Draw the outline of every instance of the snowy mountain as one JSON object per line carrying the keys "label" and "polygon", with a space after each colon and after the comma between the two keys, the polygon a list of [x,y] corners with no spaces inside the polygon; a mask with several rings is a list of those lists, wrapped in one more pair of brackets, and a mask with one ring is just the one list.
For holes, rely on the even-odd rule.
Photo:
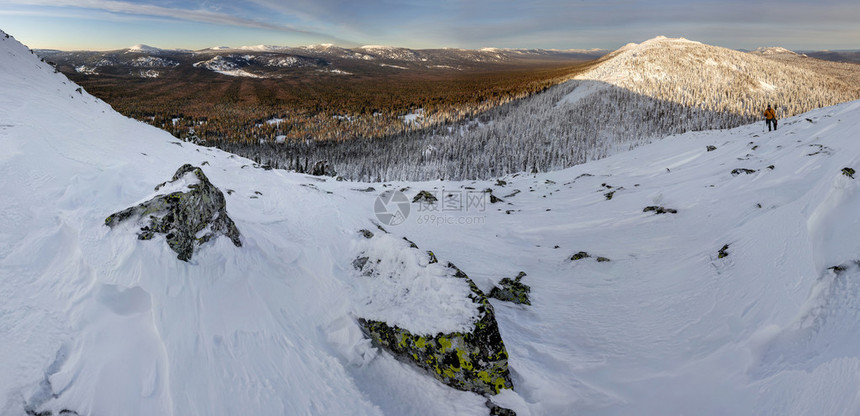
{"label": "snowy mountain", "polygon": [[[804,111],[860,98],[860,73],[853,64],[827,62],[798,56],[770,55],[765,57],[707,45],[688,40],[660,37],[638,44],[629,44],[594,62],[589,70],[541,93],[494,108],[454,127],[443,125],[417,132],[409,132],[392,139],[322,143],[289,143],[277,146],[247,146],[230,142],[219,146],[270,165],[289,166],[298,157],[327,162],[343,177],[358,180],[413,180],[490,178],[520,171],[542,172],[561,169],[614,154],[664,136],[691,131],[732,128],[759,120],[766,105],[774,105],[779,119]],[[428,125],[434,119],[426,117],[420,120]]]}
{"label": "snowy mountain", "polygon": [[726,112],[757,117],[769,103],[779,109],[780,117],[791,116],[819,107],[860,98],[860,86],[850,80],[837,78],[826,72],[775,61],[756,55],[703,44],[689,40],[658,37],[639,44],[630,44],[603,57],[602,62],[590,71],[577,77],[578,79],[600,81],[648,96],[710,111]]}
{"label": "snowy mountain", "polygon": [[158,54],[164,51],[158,48],[143,44],[138,44],[127,48],[126,52],[129,53],[157,54]]}
{"label": "snowy mountain", "polygon": [[792,51],[785,48],[779,47],[760,47],[750,52],[754,54],[765,55],[800,55],[797,53]]}
{"label": "snowy mountain", "polygon": [[[380,71],[395,71],[402,68],[424,71],[457,70],[481,67],[485,65],[514,65],[527,61],[546,62],[596,59],[606,52],[600,50],[578,51],[534,50],[517,50],[511,49],[487,51],[483,50],[441,49],[415,50],[404,48],[371,45],[350,49],[328,44],[293,47],[265,45],[234,47],[222,46],[193,51],[161,49],[141,44],[123,50],[103,52],[39,50],[39,55],[59,64],[61,70],[81,68],[78,72],[92,75],[131,76],[136,77],[138,72],[132,68],[134,60],[142,55],[153,55],[179,63],[169,68],[170,72],[181,78],[191,76],[186,70],[192,68],[207,69],[222,75],[269,78],[278,78],[301,71],[316,74],[322,71],[331,73],[350,74],[374,73]],[[247,62],[241,72],[223,69],[221,64],[197,65],[204,60],[229,60],[242,55]],[[302,64],[282,64],[291,60]]]}
{"label": "snowy mountain", "polygon": [[[257,167],[254,163],[219,150],[178,142],[168,134],[117,114],[0,32],[0,242],[0,413],[163,415],[258,414],[371,415],[488,415],[487,396],[449,388],[418,367],[398,360],[363,335],[358,318],[395,320],[415,333],[468,329],[478,312],[461,297],[449,305],[443,301],[467,288],[443,263],[452,262],[484,293],[513,279],[530,287],[530,306],[490,299],[507,352],[512,386],[489,399],[521,415],[626,415],[630,414],[767,415],[850,414],[860,412],[858,342],[860,195],[859,101],[851,102],[784,119],[777,132],[763,133],[760,125],[674,135],[598,161],[550,173],[509,175],[498,180],[370,183],[341,182]],[[165,184],[186,162],[197,166],[223,193],[227,212],[242,235],[240,248],[224,236],[201,242],[190,261],[179,260],[164,235],[142,240],[133,225],[105,226],[106,217],[127,207],[201,184],[187,175]],[[438,203],[411,202],[421,190],[439,198]],[[408,200],[385,199],[383,190],[402,192]],[[375,226],[386,219],[388,234]]]}

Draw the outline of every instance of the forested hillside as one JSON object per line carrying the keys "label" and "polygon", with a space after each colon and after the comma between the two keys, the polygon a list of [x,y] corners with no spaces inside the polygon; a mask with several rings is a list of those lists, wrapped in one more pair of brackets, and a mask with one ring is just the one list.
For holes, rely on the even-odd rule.
{"label": "forested hillside", "polygon": [[488,178],[521,171],[537,172],[560,169],[606,156],[662,136],[689,131],[730,128],[760,120],[763,109],[773,103],[781,118],[820,107],[860,98],[860,83],[856,72],[847,71],[839,64],[815,60],[800,65],[681,39],[670,39],[659,37],[638,45],[630,44],[608,55],[575,79],[536,95],[506,104],[463,122],[374,139],[363,139],[340,143],[329,141],[293,141],[282,144],[247,145],[224,141],[213,143],[224,149],[246,156],[268,166],[308,171],[318,162],[331,168],[316,170],[356,180],[412,180]]}

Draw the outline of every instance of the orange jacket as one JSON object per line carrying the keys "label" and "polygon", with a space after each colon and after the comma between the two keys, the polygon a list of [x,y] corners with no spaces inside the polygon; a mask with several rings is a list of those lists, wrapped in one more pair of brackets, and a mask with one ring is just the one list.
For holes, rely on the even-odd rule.
{"label": "orange jacket", "polygon": [[776,118],[775,117],[775,113],[773,109],[771,108],[769,108],[764,111],[764,115],[768,120]]}

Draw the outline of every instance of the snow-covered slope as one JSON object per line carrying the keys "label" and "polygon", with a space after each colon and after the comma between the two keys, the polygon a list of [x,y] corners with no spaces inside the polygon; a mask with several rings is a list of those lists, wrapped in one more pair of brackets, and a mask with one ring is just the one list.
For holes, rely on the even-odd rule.
{"label": "snow-covered slope", "polygon": [[126,53],[137,53],[154,54],[158,54],[162,52],[162,49],[143,44],[138,44],[127,48]]}
{"label": "snow-covered slope", "polygon": [[787,64],[765,58],[759,55],[712,46],[689,40],[658,37],[639,44],[630,44],[603,57],[599,65],[576,78],[603,82],[648,96],[706,110],[758,116],[769,103],[779,110],[779,117],[787,117],[816,108],[860,98],[860,86],[843,78],[836,78],[824,71],[817,71],[807,67]]}
{"label": "snow-covered slope", "polygon": [[[386,226],[394,238],[380,240],[396,253],[404,236],[464,270],[485,293],[503,277],[525,272],[523,283],[531,286],[531,307],[492,301],[509,356],[514,388],[492,400],[523,415],[725,415],[855,414],[860,412],[858,334],[860,234],[860,177],[843,175],[843,168],[860,169],[860,102],[848,103],[783,120],[777,133],[762,133],[760,125],[673,136],[606,159],[547,174],[508,176],[503,181],[358,184],[254,168],[253,162],[213,149],[176,142],[170,135],[117,114],[42,63],[24,47],[0,32],[0,332],[0,415],[71,408],[80,414],[167,415],[257,414],[372,415],[487,415],[486,398],[452,389],[370,347],[353,319],[367,307],[383,314],[372,291],[362,292],[352,262],[366,241],[355,230],[374,227],[377,194],[365,188],[403,190],[411,199],[420,189],[435,192],[442,202],[438,209],[414,203],[403,224]],[[140,242],[132,230],[105,227],[105,216],[143,200],[184,162],[200,166],[212,182],[226,192],[227,210],[242,233],[242,248],[221,237],[203,246],[188,263],[180,261],[161,238]],[[403,316],[403,298],[419,304],[422,297],[383,291]],[[676,209],[677,214],[642,212],[648,205]],[[569,260],[578,251],[587,251],[591,257]],[[392,271],[412,268],[392,260]],[[396,259],[381,246],[379,257]],[[491,203],[486,188],[503,201]]]}

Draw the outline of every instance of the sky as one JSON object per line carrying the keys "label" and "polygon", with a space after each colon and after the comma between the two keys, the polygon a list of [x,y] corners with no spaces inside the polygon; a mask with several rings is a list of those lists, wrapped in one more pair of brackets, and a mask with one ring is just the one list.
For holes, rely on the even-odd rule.
{"label": "sky", "polygon": [[1,0],[0,5],[0,28],[32,48],[107,50],[118,49],[141,43],[162,48],[199,49],[216,46],[274,45],[293,46],[328,43],[351,47],[369,44],[424,48],[450,47],[471,48],[491,47],[577,49],[615,49],[630,42],[640,42],[656,36],[683,37],[709,44],[738,49],[752,49],[763,46],[780,46],[795,50],[860,49],[860,4],[857,0],[781,1],[734,0],[726,1],[673,0],[647,1],[617,0],[533,0],[213,0]]}

